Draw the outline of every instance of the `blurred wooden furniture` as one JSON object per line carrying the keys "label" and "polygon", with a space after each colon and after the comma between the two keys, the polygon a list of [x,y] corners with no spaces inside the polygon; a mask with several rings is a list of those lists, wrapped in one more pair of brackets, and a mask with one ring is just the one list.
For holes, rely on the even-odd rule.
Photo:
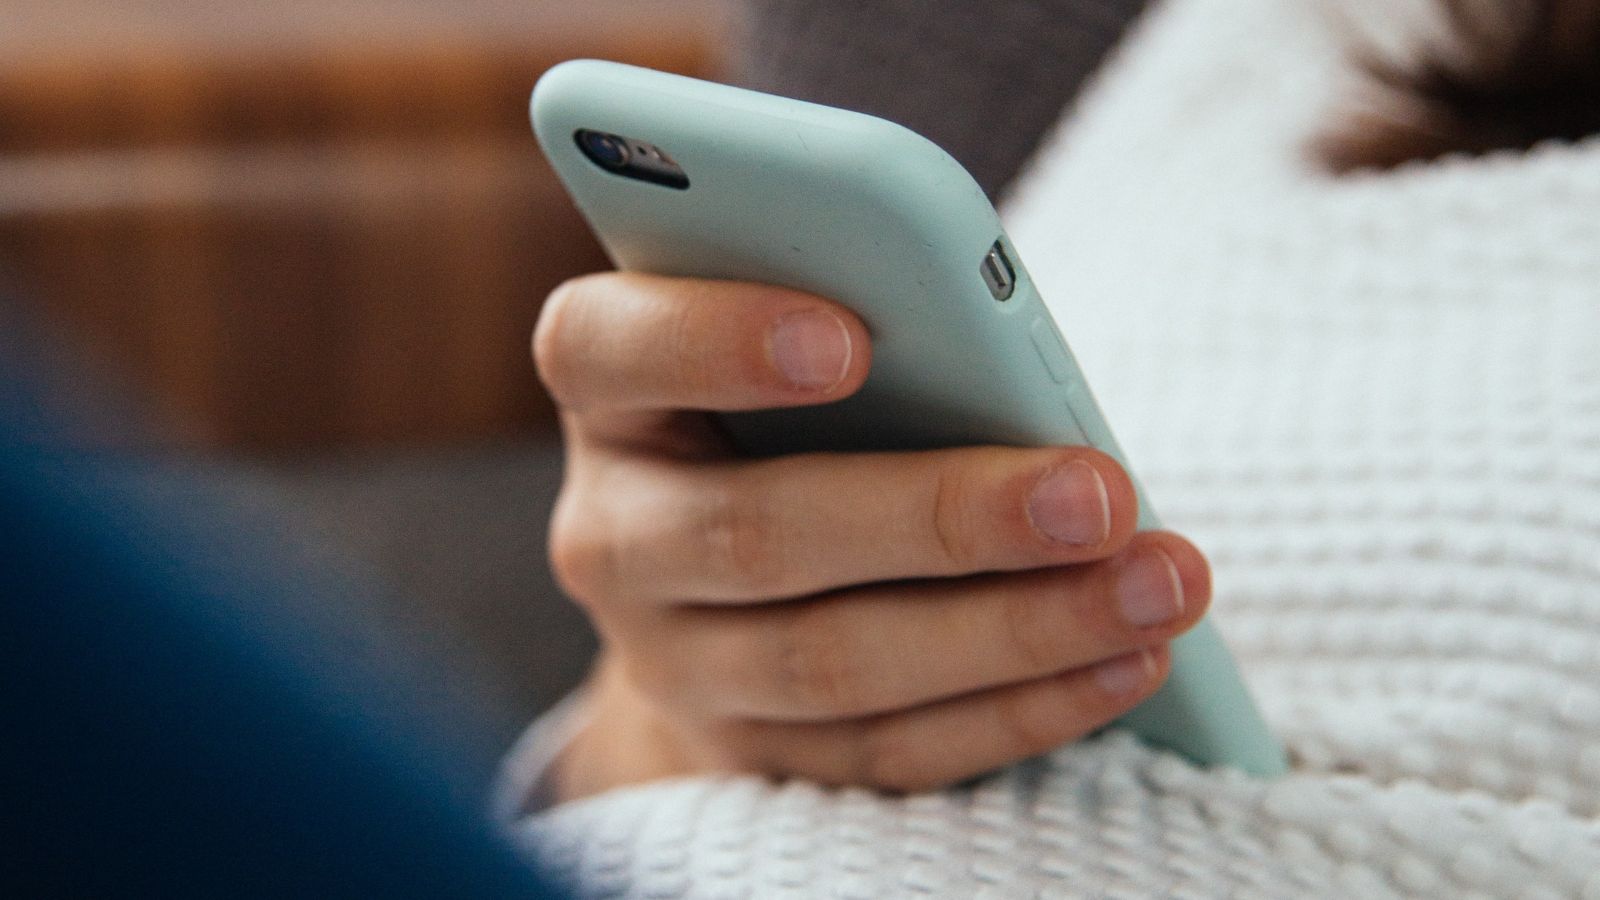
{"label": "blurred wooden furniture", "polygon": [[527,362],[527,339],[543,294],[568,275],[604,267],[604,259],[537,153],[526,120],[527,93],[539,73],[562,58],[598,56],[702,75],[711,74],[726,30],[725,3],[714,0],[273,0],[12,0],[0,5],[0,280],[13,282],[87,352],[142,387],[176,423],[169,440],[180,445],[270,449],[493,436],[535,428],[550,418]]}

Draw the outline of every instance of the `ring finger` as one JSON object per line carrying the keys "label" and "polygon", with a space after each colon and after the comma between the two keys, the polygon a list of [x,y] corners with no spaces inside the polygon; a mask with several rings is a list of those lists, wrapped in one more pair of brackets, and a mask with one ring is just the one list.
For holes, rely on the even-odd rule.
{"label": "ring finger", "polygon": [[1174,638],[1200,620],[1210,600],[1209,572],[1201,554],[1176,534],[1140,534],[1128,548],[1109,561],[1073,567],[852,588],[809,601],[746,607],[704,606],[675,609],[645,627],[613,636],[636,645],[628,653],[642,664],[659,699],[716,716],[788,721],[817,721],[850,718],[913,707],[945,698],[1067,671]]}

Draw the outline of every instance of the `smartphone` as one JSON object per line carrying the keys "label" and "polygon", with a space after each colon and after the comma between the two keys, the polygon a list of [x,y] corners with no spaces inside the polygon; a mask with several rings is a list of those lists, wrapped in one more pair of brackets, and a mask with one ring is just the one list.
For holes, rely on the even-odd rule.
{"label": "smartphone", "polygon": [[[862,390],[846,400],[820,406],[724,415],[734,443],[747,454],[924,449],[986,444],[1094,446],[1127,465],[1077,365],[980,187],[952,157],[916,133],[880,118],[616,63],[577,59],[551,68],[537,83],[531,99],[532,124],[546,156],[615,264],[623,270],[769,283],[807,291],[845,303],[865,322],[873,337],[873,367]],[[1285,753],[1266,727],[1209,617],[1172,643],[1173,667],[1165,686],[1119,722],[1148,741],[1206,765],[1226,765],[1265,777],[1286,770]],[[1139,528],[1154,529],[1159,522],[1140,487]]]}

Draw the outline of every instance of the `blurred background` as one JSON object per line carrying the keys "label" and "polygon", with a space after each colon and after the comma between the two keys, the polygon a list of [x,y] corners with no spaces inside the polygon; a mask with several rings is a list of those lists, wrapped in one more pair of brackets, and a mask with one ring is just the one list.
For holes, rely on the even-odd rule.
{"label": "blurred background", "polygon": [[505,746],[518,728],[580,678],[593,645],[582,620],[551,585],[544,562],[544,523],[559,477],[558,435],[529,363],[527,342],[544,294],[563,278],[607,265],[538,153],[526,120],[526,97],[541,71],[567,57],[596,56],[702,76],[718,76],[731,10],[721,0],[449,0],[276,0],[270,4],[196,0],[8,0],[0,12],[0,335],[13,355],[23,348],[49,361],[48,401],[79,413],[71,441],[116,452],[145,491],[168,500],[217,496],[258,534],[281,542],[300,563],[371,588],[332,593],[346,608],[327,611],[350,653],[380,653],[399,644],[426,661],[414,689],[472,710],[495,731],[484,744]]}
{"label": "blurred background", "polygon": [[477,767],[485,776],[516,731],[580,680],[595,644],[581,616],[554,588],[545,563],[545,523],[560,477],[559,433],[529,363],[528,341],[544,295],[562,279],[608,265],[538,152],[525,115],[528,93],[542,71],[566,58],[599,57],[721,80],[883,115],[933,137],[997,196],[1142,0],[1109,0],[1090,9],[1069,0],[999,0],[982,8],[983,28],[944,28],[915,0],[279,0],[8,0],[0,6],[0,401],[7,400],[7,367],[45,377],[42,422],[70,417],[69,445],[105,455],[124,489],[261,544],[245,555],[347,585],[315,598],[350,659],[407,661],[398,690],[484,722]]}

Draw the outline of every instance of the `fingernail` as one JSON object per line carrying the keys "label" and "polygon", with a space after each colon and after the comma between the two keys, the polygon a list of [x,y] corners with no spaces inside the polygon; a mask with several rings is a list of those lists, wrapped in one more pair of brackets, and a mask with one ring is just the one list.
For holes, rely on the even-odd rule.
{"label": "fingernail", "polygon": [[1120,612],[1125,621],[1136,627],[1149,627],[1167,623],[1181,615],[1184,605],[1182,582],[1175,563],[1165,551],[1154,549],[1141,552],[1123,566],[1116,577],[1115,592]]}
{"label": "fingernail", "polygon": [[1097,470],[1086,462],[1076,460],[1049,472],[1035,486],[1028,502],[1027,513],[1034,527],[1053,540],[1073,545],[1090,546],[1102,543],[1110,536],[1111,520],[1107,488]]}
{"label": "fingernail", "polygon": [[841,320],[829,311],[805,310],[784,315],[777,321],[769,335],[768,349],[772,362],[782,375],[796,387],[809,390],[820,390],[830,388],[842,381],[848,369],[852,354],[850,334]]}
{"label": "fingernail", "polygon": [[1100,687],[1109,694],[1123,696],[1138,693],[1156,674],[1156,664],[1154,658],[1148,650],[1142,650],[1099,664],[1094,670],[1093,675]]}

